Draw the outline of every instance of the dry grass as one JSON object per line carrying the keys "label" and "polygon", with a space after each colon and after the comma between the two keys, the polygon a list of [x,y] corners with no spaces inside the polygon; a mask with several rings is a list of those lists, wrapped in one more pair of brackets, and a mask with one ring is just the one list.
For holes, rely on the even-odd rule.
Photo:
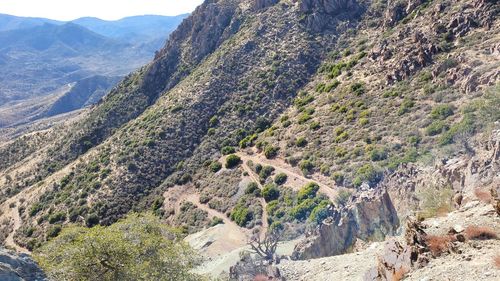
{"label": "dry grass", "polygon": [[493,229],[489,227],[469,226],[465,229],[465,236],[467,239],[474,240],[481,240],[496,239],[499,237],[498,236]]}
{"label": "dry grass", "polygon": [[440,236],[436,235],[428,235],[426,238],[426,242],[433,256],[440,256],[441,254],[449,251],[451,247],[451,243],[456,239],[453,236],[449,235]]}
{"label": "dry grass", "polygon": [[481,201],[487,204],[491,203],[492,198],[490,193],[489,191],[479,190],[481,189],[477,189],[474,191],[474,195]]}
{"label": "dry grass", "polygon": [[403,269],[404,268],[399,268],[401,269],[396,270],[393,275],[391,280],[396,281],[398,281],[403,280],[403,279],[405,275],[408,271]]}
{"label": "dry grass", "polygon": [[493,258],[493,262],[497,269],[500,269],[500,254],[498,254],[494,257]]}

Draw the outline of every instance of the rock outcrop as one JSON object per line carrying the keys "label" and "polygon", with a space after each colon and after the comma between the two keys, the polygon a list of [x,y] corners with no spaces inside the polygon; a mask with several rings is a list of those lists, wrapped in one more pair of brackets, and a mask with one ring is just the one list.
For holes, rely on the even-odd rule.
{"label": "rock outcrop", "polygon": [[295,248],[293,256],[297,259],[304,259],[324,257],[342,254],[348,252],[354,245],[358,239],[365,241],[378,241],[383,240],[385,236],[394,234],[399,226],[399,220],[388,193],[371,190],[362,192],[360,195],[354,198],[351,204],[340,210],[332,210],[332,216],[328,218],[311,233],[309,233],[305,240],[298,244]]}
{"label": "rock outcrop", "polygon": [[301,0],[299,3],[299,8],[300,12],[305,14],[305,23],[308,28],[316,32],[322,31],[332,20],[332,16],[336,16],[345,13],[353,13],[355,14],[362,11],[363,9],[356,0]]}
{"label": "rock outcrop", "polygon": [[18,255],[12,252],[2,248],[0,248],[0,280],[5,281],[48,281],[47,277],[34,261],[26,254],[22,254]]}

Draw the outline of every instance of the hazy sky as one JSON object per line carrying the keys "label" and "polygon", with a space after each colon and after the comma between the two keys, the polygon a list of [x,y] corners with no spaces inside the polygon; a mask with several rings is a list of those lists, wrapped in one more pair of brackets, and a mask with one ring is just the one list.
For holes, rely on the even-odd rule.
{"label": "hazy sky", "polygon": [[0,13],[9,14],[18,16],[41,17],[59,20],[72,20],[80,17],[89,16],[109,20],[116,20],[127,16],[151,14],[156,15],[176,15],[193,11],[195,7],[203,2],[203,0],[0,0]]}

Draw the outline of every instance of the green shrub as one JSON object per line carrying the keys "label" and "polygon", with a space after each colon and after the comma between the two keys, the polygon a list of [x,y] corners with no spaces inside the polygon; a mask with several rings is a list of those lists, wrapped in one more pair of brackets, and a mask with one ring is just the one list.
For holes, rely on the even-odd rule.
{"label": "green shrub", "polygon": [[290,214],[291,216],[300,221],[302,221],[306,219],[310,215],[312,211],[317,205],[314,199],[306,199],[302,201],[296,206],[291,209]]}
{"label": "green shrub", "polygon": [[359,186],[364,182],[366,182],[370,184],[374,184],[378,182],[382,176],[381,172],[376,169],[373,165],[369,164],[366,164],[362,166],[356,171],[356,177],[353,182],[354,186]]}
{"label": "green shrub", "polygon": [[278,199],[280,194],[279,190],[275,184],[268,184],[264,186],[262,192],[262,197],[266,200],[264,201],[269,202]]}
{"label": "green shrub", "polygon": [[332,205],[330,203],[328,200],[324,200],[317,204],[311,212],[309,216],[309,221],[319,224],[320,223],[329,216],[328,208]]}
{"label": "green shrub", "polygon": [[210,223],[209,224],[210,227],[216,226],[217,225],[222,224],[224,223],[223,219],[218,217],[214,217]]}
{"label": "green shrub", "polygon": [[237,166],[241,163],[241,158],[239,156],[232,154],[228,156],[227,155],[226,161],[226,165],[225,165],[227,169],[231,169]]}
{"label": "green shrub", "polygon": [[216,126],[219,122],[218,118],[217,116],[213,116],[209,121],[209,126],[212,127]]}
{"label": "green shrub", "polygon": [[315,198],[317,193],[319,189],[319,185],[313,182],[311,182],[304,186],[300,189],[297,195],[297,199],[300,201],[307,199]]}
{"label": "green shrub", "polygon": [[351,93],[355,94],[355,95],[359,96],[365,93],[366,90],[364,84],[362,83],[357,82],[357,83],[352,84],[350,88]]}
{"label": "green shrub", "polygon": [[47,231],[47,237],[49,238],[53,238],[57,236],[58,236],[62,229],[60,225],[56,225],[49,227]]}
{"label": "green shrub", "polygon": [[312,130],[316,130],[320,128],[320,123],[317,121],[313,121],[312,123],[311,121],[309,128]]}
{"label": "green shrub", "polygon": [[268,160],[269,159],[276,157],[279,149],[278,147],[275,147],[271,145],[267,145],[264,149],[264,154]]}
{"label": "green shrub", "polygon": [[299,147],[303,147],[307,145],[307,141],[304,137],[300,137],[296,139],[295,144],[295,145]]}
{"label": "green shrub", "polygon": [[374,149],[369,152],[369,156],[371,161],[381,161],[386,159],[387,157],[387,150],[384,148],[378,148]]}
{"label": "green shrub", "polygon": [[335,203],[340,206],[345,206],[351,197],[352,196],[352,192],[347,189],[340,189],[336,198],[335,199]]}
{"label": "green shrub", "polygon": [[216,161],[215,161],[210,164],[210,170],[214,173],[218,172],[222,167],[222,164],[220,162]]}
{"label": "green shrub", "polygon": [[221,149],[221,153],[224,155],[226,155],[230,154],[235,153],[235,148],[231,146],[226,146]]}
{"label": "green shrub", "polygon": [[277,185],[283,185],[287,180],[287,175],[284,173],[280,173],[275,176],[274,181]]}
{"label": "green shrub", "polygon": [[97,214],[90,214],[86,217],[85,222],[87,227],[92,227],[98,224],[99,224],[99,216],[98,218]]}
{"label": "green shrub", "polygon": [[48,222],[51,224],[53,224],[57,222],[61,222],[65,220],[66,218],[66,213],[64,212],[58,212],[56,213],[55,213],[50,216],[49,215]]}
{"label": "green shrub", "polygon": [[230,215],[231,220],[232,220],[237,224],[242,227],[246,226],[247,223],[252,220],[253,216],[253,214],[247,207],[242,204],[239,204],[235,206]]}
{"label": "green shrub", "polygon": [[[294,101],[294,105],[299,108],[304,106],[314,101],[314,97],[304,92],[302,92]],[[280,122],[284,122],[288,120],[286,119],[287,120],[283,120]]]}
{"label": "green shrub", "polygon": [[247,186],[245,190],[245,194],[252,194],[258,197],[261,196],[261,192],[259,188],[257,183],[253,182],[250,182]]}
{"label": "green shrub", "polygon": [[304,175],[309,175],[307,174],[311,173],[314,168],[314,164],[309,160],[301,160],[299,163],[299,167]]}
{"label": "green shrub", "polygon": [[303,124],[312,119],[312,117],[309,113],[305,112],[304,112],[299,115],[298,122],[299,124]]}
{"label": "green shrub", "polygon": [[274,167],[270,166],[264,166],[260,169],[259,174],[259,176],[262,181],[265,181],[274,171],[275,170]]}
{"label": "green shrub", "polygon": [[332,81],[331,83],[327,84],[325,88],[324,89],[325,92],[330,92],[332,90],[336,89],[340,84],[341,83],[337,80]]}
{"label": "green shrub", "polygon": [[402,115],[409,112],[411,108],[413,108],[415,104],[416,103],[412,100],[407,98],[405,98],[402,103],[398,111],[398,115]]}
{"label": "green shrub", "polygon": [[442,121],[441,120],[437,120],[433,122],[426,128],[426,134],[429,136],[434,136],[440,134],[445,131],[448,130],[448,126]]}
{"label": "green shrub", "polygon": [[441,104],[443,105],[439,105],[433,108],[431,112],[431,117],[434,119],[439,120],[443,120],[450,116],[454,114],[453,106],[448,104]]}
{"label": "green shrub", "polygon": [[332,177],[336,184],[338,185],[342,185],[344,181],[344,176],[341,171],[337,171],[333,173]]}
{"label": "green shrub", "polygon": [[242,139],[239,143],[240,148],[245,148],[253,145],[255,140],[257,139],[257,134],[252,134]]}

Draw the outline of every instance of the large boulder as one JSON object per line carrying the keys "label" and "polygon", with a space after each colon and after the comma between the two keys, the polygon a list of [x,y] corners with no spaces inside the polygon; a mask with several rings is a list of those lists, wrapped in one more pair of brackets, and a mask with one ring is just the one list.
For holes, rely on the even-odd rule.
{"label": "large boulder", "polygon": [[394,235],[399,225],[399,220],[395,209],[388,194],[384,191],[369,190],[362,192],[354,198],[348,206],[338,210],[333,210],[331,216],[328,218],[295,247],[293,257],[297,259],[304,259],[324,257],[342,254],[350,251],[358,239],[365,241],[381,241],[388,235]]}
{"label": "large boulder", "polygon": [[48,280],[44,273],[38,266],[35,261],[33,261],[29,255],[25,254],[17,254],[6,249],[0,248],[0,280],[5,281],[48,281]]}

